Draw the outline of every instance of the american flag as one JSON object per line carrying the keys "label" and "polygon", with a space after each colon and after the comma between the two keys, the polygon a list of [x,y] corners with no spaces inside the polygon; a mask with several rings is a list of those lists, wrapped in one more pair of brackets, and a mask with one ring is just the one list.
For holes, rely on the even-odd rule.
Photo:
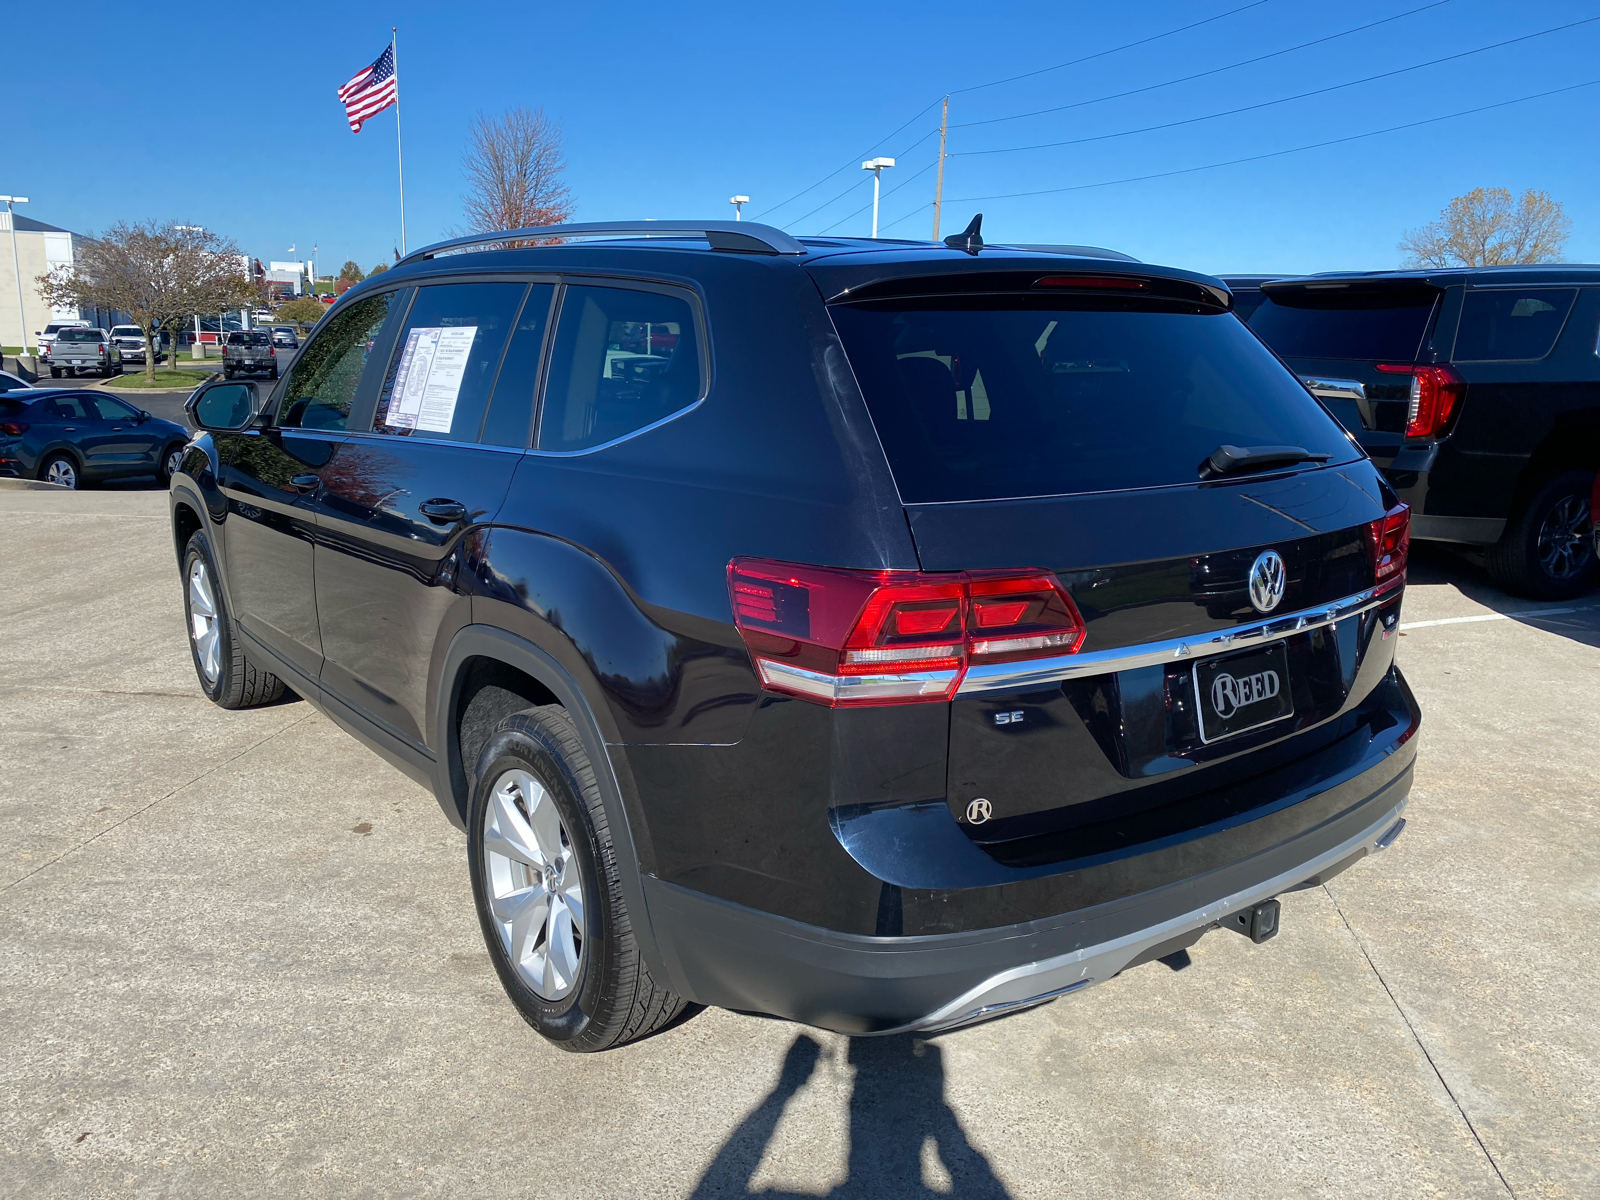
{"label": "american flag", "polygon": [[365,120],[387,107],[397,104],[398,87],[392,43],[374,63],[363,69],[337,91],[345,107],[352,132],[359,133]]}

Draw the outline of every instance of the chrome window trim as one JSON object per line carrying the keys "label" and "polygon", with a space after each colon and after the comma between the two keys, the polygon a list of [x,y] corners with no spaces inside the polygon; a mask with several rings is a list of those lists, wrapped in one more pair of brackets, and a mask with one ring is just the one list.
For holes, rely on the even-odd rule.
{"label": "chrome window trim", "polygon": [[1238,648],[1259,645],[1324,627],[1379,606],[1388,595],[1377,596],[1373,588],[1330,603],[1220,632],[1050,658],[970,667],[958,690],[958,697],[1019,690],[1176,661],[1189,661]]}

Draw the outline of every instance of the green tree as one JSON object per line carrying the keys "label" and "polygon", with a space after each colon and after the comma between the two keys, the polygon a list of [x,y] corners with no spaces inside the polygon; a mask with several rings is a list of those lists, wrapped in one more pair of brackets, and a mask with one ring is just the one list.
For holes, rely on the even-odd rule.
{"label": "green tree", "polygon": [[369,277],[384,272],[388,269],[388,265],[382,262],[378,262],[374,267],[369,274]]}
{"label": "green tree", "polygon": [[278,320],[303,325],[315,324],[327,310],[328,306],[317,300],[307,297],[286,302],[277,309],[275,315]]}
{"label": "green tree", "polygon": [[1503,188],[1478,188],[1451,201],[1437,220],[1405,234],[1397,247],[1406,255],[1406,265],[1415,267],[1486,266],[1559,261],[1572,225],[1561,204],[1542,191],[1529,189],[1519,199]]}
{"label": "green tree", "polygon": [[366,277],[357,263],[352,260],[347,260],[342,266],[337,277],[341,280],[345,280],[352,284],[362,282]]}

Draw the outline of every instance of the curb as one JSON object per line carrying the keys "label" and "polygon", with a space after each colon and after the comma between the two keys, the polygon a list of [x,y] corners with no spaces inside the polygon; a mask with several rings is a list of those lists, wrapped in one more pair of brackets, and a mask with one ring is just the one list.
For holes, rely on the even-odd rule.
{"label": "curb", "polygon": [[72,490],[60,485],[42,481],[8,478],[0,478],[0,491],[28,491],[45,490],[63,492],[68,492]]}

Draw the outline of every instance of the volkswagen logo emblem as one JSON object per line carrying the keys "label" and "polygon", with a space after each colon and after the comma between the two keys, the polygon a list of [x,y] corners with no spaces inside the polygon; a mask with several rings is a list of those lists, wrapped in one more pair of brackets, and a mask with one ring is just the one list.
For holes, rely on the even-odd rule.
{"label": "volkswagen logo emblem", "polygon": [[1275,550],[1268,550],[1259,555],[1254,561],[1249,571],[1248,582],[1249,596],[1254,609],[1265,614],[1275,609],[1283,598],[1286,585],[1285,568],[1280,556]]}
{"label": "volkswagen logo emblem", "polygon": [[966,815],[969,822],[975,825],[987,822],[992,814],[991,802],[984,798],[976,798],[969,803],[966,810]]}

